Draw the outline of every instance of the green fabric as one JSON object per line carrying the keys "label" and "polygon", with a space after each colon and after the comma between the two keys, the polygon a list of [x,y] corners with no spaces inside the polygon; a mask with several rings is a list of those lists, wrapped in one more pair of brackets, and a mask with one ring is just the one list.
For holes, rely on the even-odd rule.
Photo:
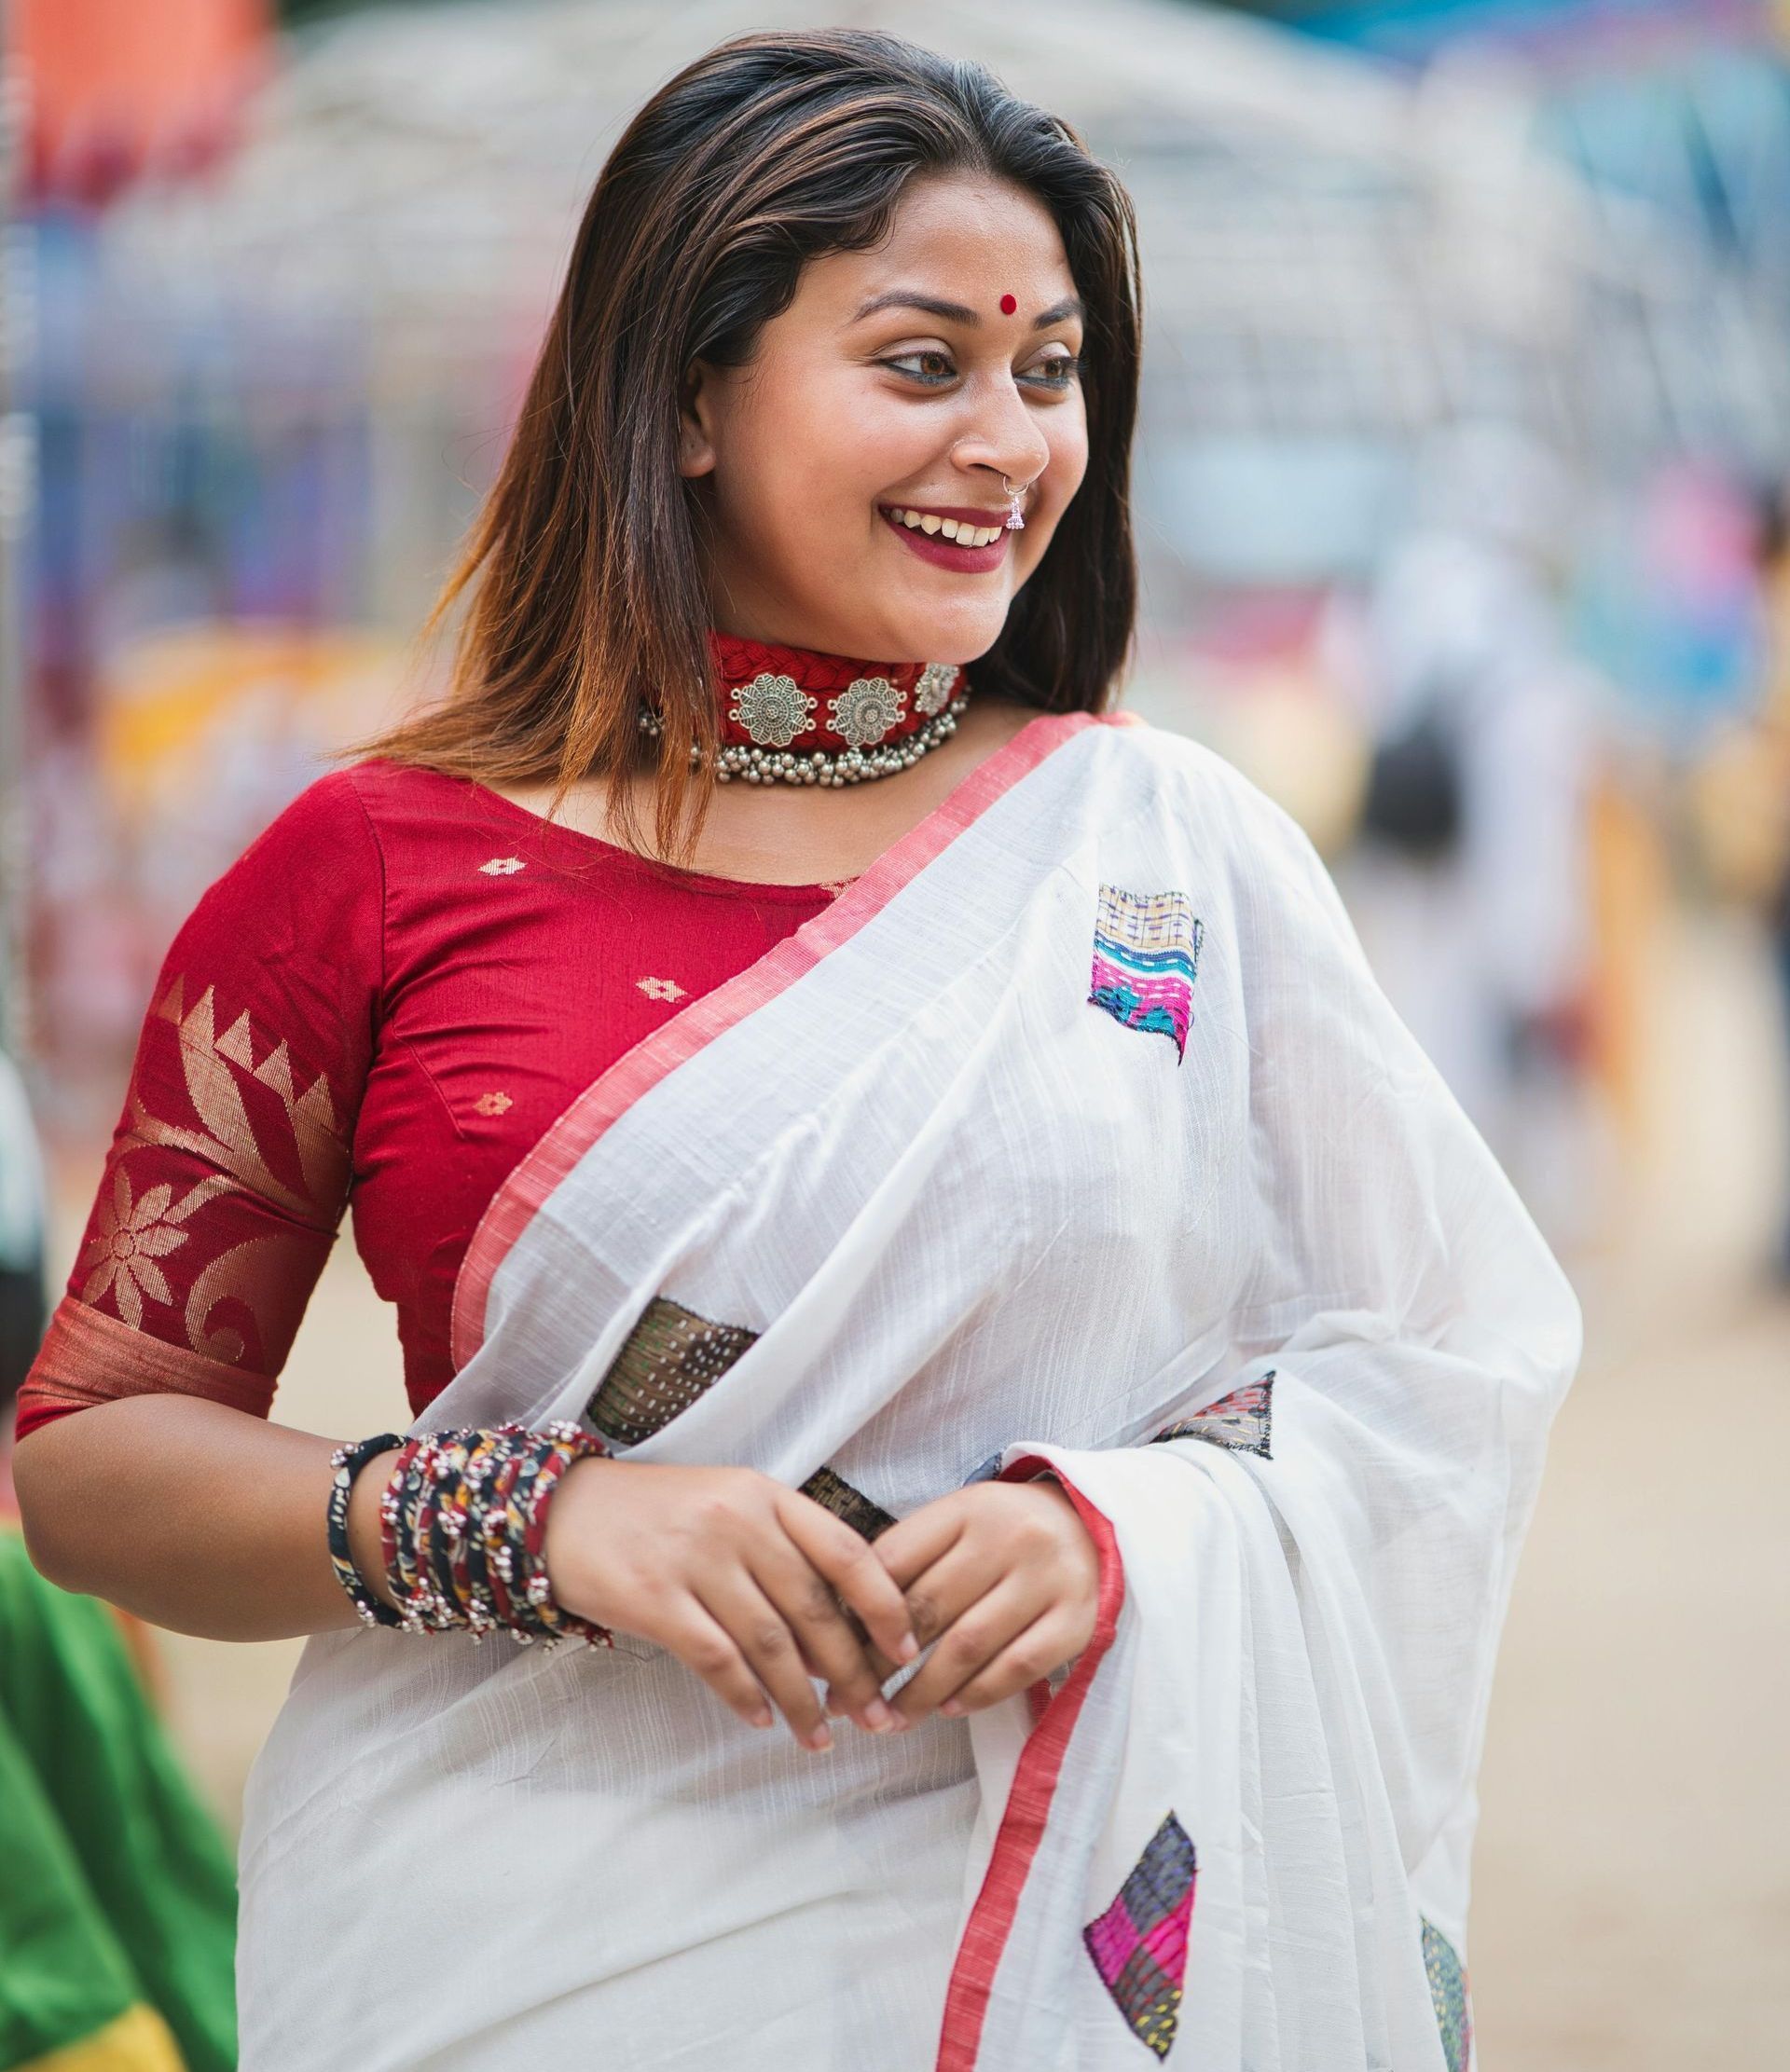
{"label": "green fabric", "polygon": [[236,2062],[234,1992],[235,1888],[231,1863],[219,1833],[187,1782],[143,1692],[116,1618],[99,1600],[62,1592],[35,1573],[17,1532],[0,1528],[0,2068],[12,2067],[77,2041],[140,2001],[159,2010],[192,2072],[230,2072]]}

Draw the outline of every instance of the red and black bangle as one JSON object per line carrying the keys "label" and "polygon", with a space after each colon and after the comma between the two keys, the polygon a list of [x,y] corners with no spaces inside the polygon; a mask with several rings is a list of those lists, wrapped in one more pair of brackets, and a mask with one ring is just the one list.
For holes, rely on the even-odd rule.
{"label": "red and black bangle", "polygon": [[398,1612],[362,1591],[379,1608],[375,1622],[418,1632],[467,1628],[478,1639],[500,1625],[522,1644],[580,1637],[594,1645],[613,1645],[610,1630],[566,1611],[555,1601],[544,1560],[547,1513],[567,1469],[579,1458],[607,1453],[601,1442],[575,1424],[559,1423],[536,1431],[513,1423],[494,1428],[443,1431],[401,1443],[392,1434],[355,1452],[401,1447],[380,1504],[381,1549]]}

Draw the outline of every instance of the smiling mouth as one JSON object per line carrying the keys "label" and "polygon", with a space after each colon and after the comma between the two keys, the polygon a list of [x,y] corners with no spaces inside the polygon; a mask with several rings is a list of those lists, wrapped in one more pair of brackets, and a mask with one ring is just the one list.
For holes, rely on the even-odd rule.
{"label": "smiling mouth", "polygon": [[897,505],[878,505],[879,514],[913,552],[929,562],[963,572],[985,572],[999,565],[1007,551],[1008,529],[1000,514],[979,515],[979,522],[967,514],[946,513]]}

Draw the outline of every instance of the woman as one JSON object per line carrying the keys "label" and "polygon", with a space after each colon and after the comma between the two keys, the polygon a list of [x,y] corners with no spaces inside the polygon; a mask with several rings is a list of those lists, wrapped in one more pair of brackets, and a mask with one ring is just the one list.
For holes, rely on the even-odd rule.
{"label": "woman", "polygon": [[[1138,340],[1130,207],[1069,131],[988,77],[884,37],[841,32],[729,43],[673,79],[623,135],[595,188],[507,460],[448,599],[477,575],[451,697],[305,794],[200,904],[163,970],[90,1238],[39,1365],[19,1466],[34,1550],[53,1574],[203,1633],[315,1635],[248,1794],[239,1982],[245,2067],[1124,2066],[1139,2046],[1231,2068],[1465,2063],[1466,1854],[1493,1647],[1550,1417],[1579,1350],[1574,1296],[1493,1159],[1373,984],[1328,875],[1296,824],[1214,755],[1107,711],[1133,623],[1126,485]],[[280,1362],[351,1183],[358,1246],[399,1313],[415,1424],[346,1451],[264,1422]],[[610,1644],[521,1651],[468,1631],[489,1623]]]}

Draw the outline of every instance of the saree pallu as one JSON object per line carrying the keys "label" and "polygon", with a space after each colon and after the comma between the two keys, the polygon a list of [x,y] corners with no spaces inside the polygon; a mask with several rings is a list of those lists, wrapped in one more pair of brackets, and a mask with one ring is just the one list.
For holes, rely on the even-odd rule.
{"label": "saree pallu", "polygon": [[743,1724],[671,1656],[640,1641],[553,1653],[374,1630],[313,1638],[248,1791],[239,1975],[246,2072],[480,2072],[499,2065],[1119,2072],[1151,2056],[1213,2072],[1460,2072],[1471,2051],[1463,1964],[1476,1775],[1496,1641],[1553,1412],[1579,1358],[1581,1316],[1569,1283],[1487,1148],[1375,984],[1328,872],[1295,821],[1212,751],[1142,725],[1080,715],[1034,720],[825,912],[626,1054],[563,1116],[492,1202],[461,1272],[455,1376],[425,1426],[579,1417],[631,1460],[747,1464],[812,1494],[867,1532],[981,1475],[1058,1474],[1102,1552],[1097,1628],[1067,1674],[974,1717],[874,1737],[845,1725],[826,1756]]}

